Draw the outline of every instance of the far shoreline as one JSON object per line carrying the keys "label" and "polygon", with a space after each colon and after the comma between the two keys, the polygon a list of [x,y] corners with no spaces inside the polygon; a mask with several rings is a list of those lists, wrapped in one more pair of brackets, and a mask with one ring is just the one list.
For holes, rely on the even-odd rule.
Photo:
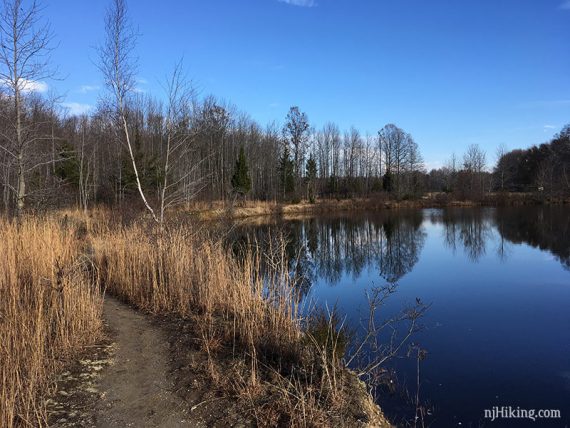
{"label": "far shoreline", "polygon": [[432,193],[418,199],[396,200],[388,198],[383,195],[377,195],[365,198],[341,198],[319,199],[313,203],[303,200],[297,203],[270,201],[242,201],[234,203],[227,201],[197,202],[179,210],[179,213],[186,213],[205,221],[228,219],[235,220],[258,217],[280,217],[285,218],[303,215],[319,215],[335,213],[343,213],[355,211],[371,211],[403,209],[452,208],[523,206],[549,206],[570,205],[570,196],[559,196],[553,197],[531,193],[494,193],[488,194],[477,200],[457,199],[446,193]]}

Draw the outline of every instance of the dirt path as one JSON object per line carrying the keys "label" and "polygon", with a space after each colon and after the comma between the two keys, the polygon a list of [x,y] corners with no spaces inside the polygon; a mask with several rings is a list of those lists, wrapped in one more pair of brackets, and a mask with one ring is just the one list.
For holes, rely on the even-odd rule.
{"label": "dirt path", "polygon": [[180,427],[197,426],[196,421],[190,421],[188,413],[189,405],[177,395],[168,375],[168,343],[162,331],[150,323],[145,316],[107,296],[104,306],[104,317],[114,336],[115,352],[112,358],[113,362],[102,371],[98,386],[102,398],[96,408],[95,417],[97,427]]}

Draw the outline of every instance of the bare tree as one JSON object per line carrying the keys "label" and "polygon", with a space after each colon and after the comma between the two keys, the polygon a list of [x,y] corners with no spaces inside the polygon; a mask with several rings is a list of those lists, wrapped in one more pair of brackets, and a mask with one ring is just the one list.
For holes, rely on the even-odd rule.
{"label": "bare tree", "polygon": [[201,162],[196,162],[192,165],[186,161],[192,150],[191,144],[192,136],[189,126],[191,121],[191,109],[194,92],[192,88],[184,77],[181,61],[175,67],[171,77],[166,84],[166,89],[168,100],[167,110],[165,116],[166,146],[164,151],[163,178],[160,188],[160,204],[159,223],[163,224],[166,209],[187,199],[190,194],[195,195],[199,190],[200,180],[196,177]]}
{"label": "bare tree", "polygon": [[91,194],[93,175],[92,173],[93,169],[93,165],[94,149],[89,154],[87,151],[87,142],[89,127],[89,118],[85,115],[80,118],[79,129],[80,134],[79,139],[80,139],[79,150],[79,176],[78,180],[79,194],[79,201],[81,209],[86,213],[87,213],[89,201]]}
{"label": "bare tree", "polygon": [[446,163],[443,169],[445,177],[445,190],[449,192],[454,192],[456,185],[456,181],[458,170],[458,163],[456,154],[452,153],[451,157]]}
{"label": "bare tree", "polygon": [[385,180],[389,180],[390,184],[387,190],[394,190],[399,197],[402,189],[402,175],[406,168],[409,154],[411,136],[395,125],[393,124],[388,124],[378,132],[379,143],[383,157],[384,167],[386,173]]}
{"label": "bare tree", "polygon": [[49,57],[52,50],[51,45],[53,37],[48,23],[43,23],[41,18],[42,8],[35,0],[27,7],[22,0],[4,0],[0,17],[0,84],[4,87],[13,106],[13,111],[8,111],[7,123],[11,124],[10,129],[2,131],[3,142],[0,147],[12,160],[10,164],[15,165],[16,169],[17,182],[14,189],[16,196],[16,213],[20,217],[24,208],[27,194],[26,185],[26,174],[39,166],[43,162],[39,161],[30,165],[31,145],[41,139],[36,132],[37,123],[27,120],[25,94],[32,92],[40,85],[42,80],[53,76],[53,71],[49,69]]}
{"label": "bare tree", "polygon": [[478,145],[474,144],[469,146],[467,151],[464,156],[463,166],[465,171],[470,175],[470,190],[472,194],[479,195],[484,192],[484,173],[486,165],[486,154]]}
{"label": "bare tree", "polygon": [[104,77],[106,85],[112,94],[112,107],[122,130],[135,177],[137,189],[144,204],[154,220],[159,223],[160,219],[148,201],[143,190],[131,140],[131,135],[128,123],[128,102],[135,89],[136,81],[137,61],[134,53],[137,40],[137,33],[128,18],[128,10],[125,0],[112,0],[105,17],[105,41],[99,48],[99,68]]}
{"label": "bare tree", "polygon": [[299,108],[295,106],[290,108],[283,131],[285,137],[291,145],[294,164],[294,173],[298,182],[301,178],[304,162],[305,151],[309,136],[309,124],[307,116],[304,112],[301,112]]}
{"label": "bare tree", "polygon": [[413,195],[417,197],[419,193],[420,181],[419,175],[425,172],[424,162],[418,146],[414,139],[410,135],[407,139],[407,165],[408,187],[408,191]]}
{"label": "bare tree", "polygon": [[335,192],[338,190],[338,179],[341,174],[341,138],[338,126],[330,122],[323,128],[324,137],[328,142],[327,144],[330,148],[330,172],[331,182],[330,191]]}

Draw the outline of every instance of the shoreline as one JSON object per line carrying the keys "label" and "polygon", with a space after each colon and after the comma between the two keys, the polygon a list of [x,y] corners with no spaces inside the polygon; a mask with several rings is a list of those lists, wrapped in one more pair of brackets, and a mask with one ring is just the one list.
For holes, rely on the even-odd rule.
{"label": "shoreline", "polygon": [[412,209],[490,207],[542,205],[570,205],[570,197],[541,198],[533,194],[494,194],[486,195],[482,200],[460,200],[448,198],[445,194],[435,194],[419,199],[398,201],[372,197],[368,198],[340,199],[321,199],[312,204],[304,201],[295,204],[289,203],[258,201],[247,201],[236,206],[228,205],[222,201],[216,201],[209,203],[200,203],[180,209],[178,213],[187,213],[203,221],[211,221],[232,219],[234,220],[259,217],[281,217],[286,218],[301,215],[315,215],[356,211],[379,210]]}

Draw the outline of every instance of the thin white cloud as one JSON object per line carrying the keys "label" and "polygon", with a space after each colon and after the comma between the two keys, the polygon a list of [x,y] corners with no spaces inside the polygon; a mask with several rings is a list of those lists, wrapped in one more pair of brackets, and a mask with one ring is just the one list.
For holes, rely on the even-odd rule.
{"label": "thin white cloud", "polygon": [[[47,83],[40,81],[33,81],[24,79],[20,79],[19,83],[20,91],[25,93],[36,92],[43,93],[47,92],[49,88]],[[2,80],[0,85],[5,86],[9,86],[6,80]]]}
{"label": "thin white cloud", "polygon": [[543,125],[543,133],[552,135],[554,133],[558,131],[558,130],[562,127],[554,125],[550,124],[545,124],[547,125]]}
{"label": "thin white cloud", "polygon": [[424,167],[425,165],[425,168],[428,172],[432,170],[433,169],[439,169],[443,167],[444,166],[442,162],[440,161],[426,161]]}
{"label": "thin white cloud", "polygon": [[47,83],[39,81],[36,81],[24,80],[22,84],[22,91],[25,92],[35,92],[44,93],[48,91],[48,87]]}
{"label": "thin white cloud", "polygon": [[92,108],[92,106],[88,104],[84,104],[75,102],[71,102],[67,103],[63,103],[62,106],[66,108],[69,114],[78,116],[81,115],[86,114],[90,112]]}
{"label": "thin white cloud", "polygon": [[84,94],[89,92],[98,91],[100,88],[100,86],[94,85],[82,85],[79,90],[78,92]]}
{"label": "thin white cloud", "polygon": [[138,78],[136,79],[137,85],[133,90],[135,93],[142,94],[147,92],[146,88],[145,88],[142,86],[148,85],[148,80],[144,78]]}
{"label": "thin white cloud", "polygon": [[316,7],[317,5],[316,1],[314,0],[277,0],[280,2],[288,4],[293,6],[304,7]]}
{"label": "thin white cloud", "polygon": [[570,10],[570,0],[567,0],[560,4],[559,8],[565,10]]}

